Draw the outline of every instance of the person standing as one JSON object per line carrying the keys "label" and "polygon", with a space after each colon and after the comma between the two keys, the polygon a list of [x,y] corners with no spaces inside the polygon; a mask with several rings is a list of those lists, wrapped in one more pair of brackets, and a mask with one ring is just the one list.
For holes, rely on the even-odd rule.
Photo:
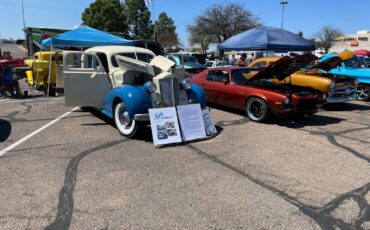
{"label": "person standing", "polygon": [[246,67],[246,54],[243,53],[240,57],[241,58],[238,58],[236,62],[236,66],[241,67]]}
{"label": "person standing", "polygon": [[246,66],[247,64],[247,66],[253,62],[255,60],[254,53],[250,53],[252,54],[248,55],[247,60]]}

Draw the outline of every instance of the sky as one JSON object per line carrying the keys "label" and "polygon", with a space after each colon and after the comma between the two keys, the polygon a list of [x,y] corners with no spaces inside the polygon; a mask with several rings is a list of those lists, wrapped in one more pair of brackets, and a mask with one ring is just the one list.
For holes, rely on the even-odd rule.
{"label": "sky", "polygon": [[[370,0],[356,0],[352,1],[344,0],[288,0],[288,4],[285,9],[284,29],[294,32],[302,31],[305,37],[311,37],[324,26],[329,25],[340,29],[346,34],[351,34],[355,33],[359,30],[370,29],[370,15],[368,12],[370,8]],[[161,12],[165,12],[174,19],[177,28],[177,32],[183,44],[187,45],[187,35],[186,26],[193,22],[196,16],[201,15],[204,10],[215,4],[220,4],[226,2],[235,2],[241,4],[259,18],[262,24],[275,27],[280,27],[281,21],[282,8],[279,0],[175,0],[153,0],[148,9],[153,13],[153,4],[155,20]],[[85,8],[96,0],[23,0],[25,12],[25,24],[29,27],[47,27],[72,29],[76,26],[81,24],[81,15]],[[23,27],[21,0],[0,0],[0,38],[14,38],[12,39],[24,38],[22,29]]]}

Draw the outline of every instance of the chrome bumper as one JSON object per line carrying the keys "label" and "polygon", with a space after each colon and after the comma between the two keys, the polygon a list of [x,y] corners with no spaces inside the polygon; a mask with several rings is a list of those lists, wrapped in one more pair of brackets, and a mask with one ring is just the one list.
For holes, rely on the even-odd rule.
{"label": "chrome bumper", "polygon": [[337,103],[344,102],[352,100],[356,100],[358,97],[356,87],[355,87],[351,85],[349,86],[339,87],[332,90],[328,95],[328,97],[326,101],[328,103]]}
{"label": "chrome bumper", "polygon": [[135,114],[134,116],[134,120],[137,121],[142,121],[140,122],[148,121],[150,120],[149,115],[150,114]]}

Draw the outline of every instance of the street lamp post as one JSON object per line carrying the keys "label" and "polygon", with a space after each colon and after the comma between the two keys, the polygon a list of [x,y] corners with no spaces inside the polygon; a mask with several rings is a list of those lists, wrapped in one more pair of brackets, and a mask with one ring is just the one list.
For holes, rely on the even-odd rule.
{"label": "street lamp post", "polygon": [[285,5],[289,4],[288,3],[288,1],[281,1],[280,3],[282,6],[282,18],[281,25],[281,29],[283,29],[284,23],[284,17]]}

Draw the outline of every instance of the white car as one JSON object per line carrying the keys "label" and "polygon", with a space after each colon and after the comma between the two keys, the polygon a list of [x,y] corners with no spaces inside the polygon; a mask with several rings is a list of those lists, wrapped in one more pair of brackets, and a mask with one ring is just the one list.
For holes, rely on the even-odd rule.
{"label": "white car", "polygon": [[113,119],[119,132],[123,135],[129,137],[135,136],[141,131],[140,126],[145,122],[149,121],[148,110],[152,108],[167,107],[191,103],[200,103],[202,107],[205,107],[206,101],[204,91],[198,86],[185,79],[183,73],[178,71],[175,67],[175,63],[162,56],[157,56],[149,50],[137,47],[113,46],[102,46],[90,48],[83,52],[75,51],[67,51],[63,52],[63,67],[66,105],[73,106],[77,106],[94,107],[107,116]]}
{"label": "white car", "polygon": [[206,64],[205,64],[207,68],[221,67],[228,66],[232,66],[229,62],[225,61],[217,60],[213,60],[215,61],[206,61]]}

